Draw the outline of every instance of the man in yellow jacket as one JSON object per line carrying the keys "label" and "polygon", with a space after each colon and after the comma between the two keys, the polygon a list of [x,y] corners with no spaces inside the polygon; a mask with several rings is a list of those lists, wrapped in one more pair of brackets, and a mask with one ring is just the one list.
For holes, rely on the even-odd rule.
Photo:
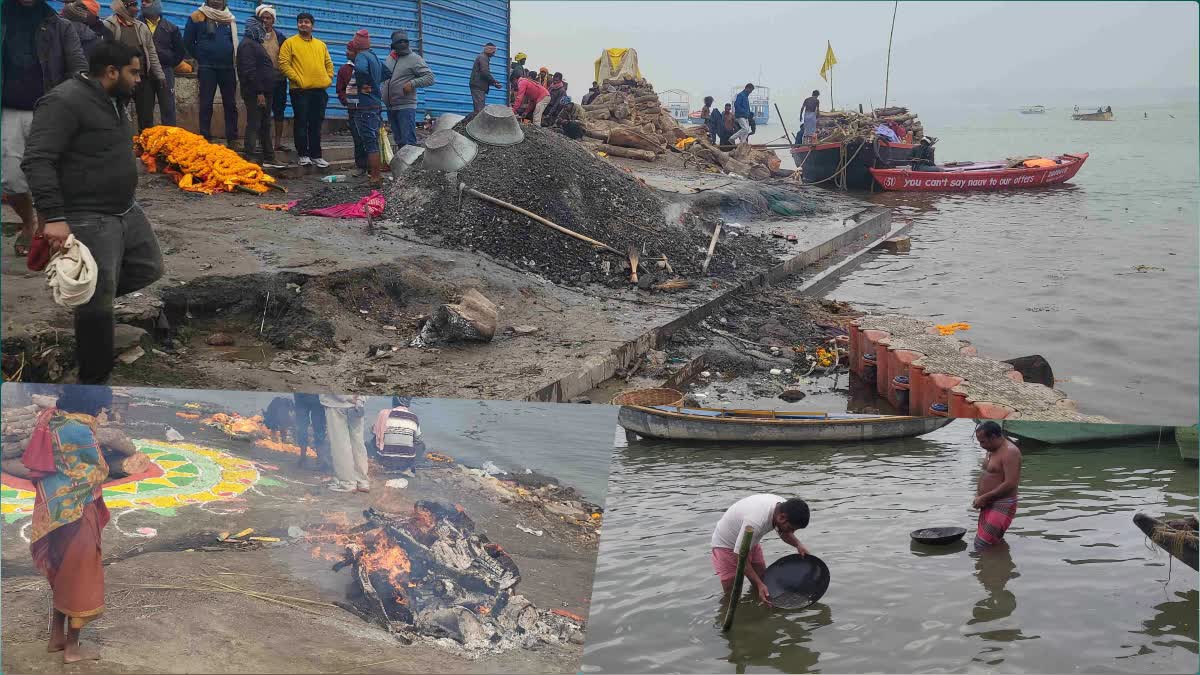
{"label": "man in yellow jacket", "polygon": [[291,98],[294,114],[294,139],[301,166],[315,165],[326,169],[330,164],[322,158],[321,141],[321,131],[328,101],[327,89],[332,84],[334,69],[326,44],[312,35],[316,19],[309,13],[300,13],[297,18],[298,33],[284,41],[279,50],[279,68],[291,83]]}

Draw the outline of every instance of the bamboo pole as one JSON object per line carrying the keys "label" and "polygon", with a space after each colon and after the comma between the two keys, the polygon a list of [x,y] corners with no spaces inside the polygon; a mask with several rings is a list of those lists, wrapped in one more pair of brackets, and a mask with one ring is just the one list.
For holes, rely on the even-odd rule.
{"label": "bamboo pole", "polygon": [[892,48],[895,21],[898,10],[898,4],[899,0],[895,0],[893,17],[889,34],[889,41],[887,59],[887,64],[885,74],[885,95],[883,103],[883,108],[887,108],[890,79],[890,63]]}
{"label": "bamboo pole", "polygon": [[790,133],[787,129],[784,119],[779,109],[777,104],[773,104],[780,121],[782,127],[788,140],[790,145],[794,140]]}
{"label": "bamboo pole", "polygon": [[477,198],[516,212],[544,225],[562,233],[613,253],[624,258],[625,254],[608,245],[558,225],[527,210],[470,188],[460,183],[459,190]]}
{"label": "bamboo pole", "polygon": [[746,527],[743,536],[739,552],[739,556],[735,574],[734,585],[729,599],[722,629],[723,633],[729,631],[733,623],[736,609],[742,593],[745,568],[749,557],[754,531],[752,527]]}

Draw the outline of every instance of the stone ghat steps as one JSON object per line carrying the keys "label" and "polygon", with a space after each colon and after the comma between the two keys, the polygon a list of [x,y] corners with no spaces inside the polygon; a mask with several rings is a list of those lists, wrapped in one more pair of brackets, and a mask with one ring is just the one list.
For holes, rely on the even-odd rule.
{"label": "stone ghat steps", "polygon": [[850,367],[863,381],[874,382],[877,393],[897,408],[913,415],[928,415],[978,419],[1014,419],[1063,422],[1111,423],[1107,418],[1079,414],[1076,403],[1058,390],[1039,384],[1025,382],[1021,374],[1012,365],[978,355],[975,347],[950,335],[942,335],[932,322],[896,315],[862,316],[850,325]]}

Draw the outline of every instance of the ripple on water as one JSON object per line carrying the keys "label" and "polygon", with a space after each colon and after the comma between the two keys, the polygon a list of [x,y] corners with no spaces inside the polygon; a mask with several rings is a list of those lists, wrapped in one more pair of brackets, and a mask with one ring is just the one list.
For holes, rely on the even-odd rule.
{"label": "ripple on water", "polygon": [[[1197,475],[1180,464],[1176,449],[1146,444],[1079,450],[1048,449],[1026,452],[1021,503],[1006,549],[973,558],[965,548],[940,553],[912,544],[907,533],[925,526],[959,524],[970,529],[976,514],[970,507],[981,452],[971,444],[971,424],[960,421],[921,439],[873,445],[795,449],[682,448],[663,443],[639,443],[616,452],[592,605],[584,672],[729,672],[739,669],[782,672],[1173,672],[1196,665],[1198,601],[1192,572],[1151,548],[1131,522],[1135,511],[1180,515],[1197,511]],[[805,496],[813,508],[812,522],[800,539],[830,565],[833,581],[823,600],[807,610],[780,613],[743,601],[733,630],[725,636],[716,628],[722,612],[719,585],[708,563],[711,529],[726,507],[742,495],[764,491]],[[768,562],[787,553],[788,548],[772,535],[763,540]]]}

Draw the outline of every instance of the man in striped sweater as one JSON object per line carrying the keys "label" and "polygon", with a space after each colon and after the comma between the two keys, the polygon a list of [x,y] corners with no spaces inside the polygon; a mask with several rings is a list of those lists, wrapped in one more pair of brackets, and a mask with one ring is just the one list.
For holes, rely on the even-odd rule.
{"label": "man in striped sweater", "polygon": [[425,448],[418,417],[409,409],[410,399],[394,396],[392,400],[392,408],[381,411],[377,417],[373,428],[376,448],[381,462],[390,471],[399,472],[413,477],[413,468],[420,452]]}

